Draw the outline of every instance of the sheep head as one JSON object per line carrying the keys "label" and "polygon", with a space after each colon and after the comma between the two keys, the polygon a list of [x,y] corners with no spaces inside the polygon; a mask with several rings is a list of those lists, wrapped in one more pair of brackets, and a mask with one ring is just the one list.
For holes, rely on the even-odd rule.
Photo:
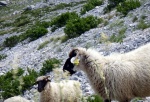
{"label": "sheep head", "polygon": [[43,91],[48,81],[49,82],[50,82],[49,77],[51,76],[42,76],[38,77],[36,82],[38,85],[38,91],[41,92]]}
{"label": "sheep head", "polygon": [[69,53],[69,57],[66,61],[63,67],[63,71],[67,71],[66,70],[70,72],[71,75],[75,73],[77,71],[73,70],[76,68],[74,67],[79,67],[80,65],[80,64],[82,57],[82,53],[87,49],[81,48],[76,48],[72,49],[73,50]]}

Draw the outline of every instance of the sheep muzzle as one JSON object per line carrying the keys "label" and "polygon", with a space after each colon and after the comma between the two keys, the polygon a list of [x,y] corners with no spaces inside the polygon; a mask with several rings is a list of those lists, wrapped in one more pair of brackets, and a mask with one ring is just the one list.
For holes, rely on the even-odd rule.
{"label": "sheep muzzle", "polygon": [[74,64],[72,64],[70,60],[72,59],[70,58],[68,58],[65,63],[63,67],[63,71],[66,72],[64,71],[68,71],[70,74],[71,75],[77,72],[73,70],[74,66]]}

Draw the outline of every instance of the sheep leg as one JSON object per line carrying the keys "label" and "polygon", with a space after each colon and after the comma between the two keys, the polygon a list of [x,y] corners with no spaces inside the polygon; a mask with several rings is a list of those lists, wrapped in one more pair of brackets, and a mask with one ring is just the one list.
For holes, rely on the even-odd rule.
{"label": "sheep leg", "polygon": [[104,102],[111,102],[111,99],[105,99]]}

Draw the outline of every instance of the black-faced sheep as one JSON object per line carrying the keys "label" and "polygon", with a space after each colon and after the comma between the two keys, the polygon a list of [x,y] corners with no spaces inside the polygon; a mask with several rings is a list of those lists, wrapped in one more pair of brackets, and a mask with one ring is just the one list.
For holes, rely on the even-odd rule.
{"label": "black-faced sheep", "polygon": [[[137,49],[127,53],[123,54],[115,54],[107,56],[102,56],[101,54],[94,50],[90,49],[79,48],[75,48],[69,53],[70,62],[74,64],[74,66],[70,68],[70,63],[66,63],[63,68],[63,70],[67,70],[68,70],[69,72],[68,67],[72,70],[80,70],[84,71],[87,75],[90,81],[90,83],[95,92],[101,96],[104,100],[106,99],[117,100],[121,102],[128,102],[135,97],[143,97],[150,96],[150,43],[149,43]],[[67,65],[67,69],[66,68]]]}
{"label": "black-faced sheep", "polygon": [[69,80],[65,80],[58,83],[53,82],[49,82],[51,81],[47,78],[50,76],[41,76],[37,78],[38,90],[40,93],[40,102],[80,102],[82,94],[82,92],[80,88],[80,83],[77,81]]}
{"label": "black-faced sheep", "polygon": [[15,97],[11,97],[5,100],[4,102],[30,102],[30,101],[20,96],[13,96]]}

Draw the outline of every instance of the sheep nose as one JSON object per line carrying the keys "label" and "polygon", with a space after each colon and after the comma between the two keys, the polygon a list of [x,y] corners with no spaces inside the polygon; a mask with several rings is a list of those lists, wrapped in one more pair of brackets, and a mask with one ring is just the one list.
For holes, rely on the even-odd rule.
{"label": "sheep nose", "polygon": [[42,92],[44,90],[42,88],[38,88],[38,92]]}

